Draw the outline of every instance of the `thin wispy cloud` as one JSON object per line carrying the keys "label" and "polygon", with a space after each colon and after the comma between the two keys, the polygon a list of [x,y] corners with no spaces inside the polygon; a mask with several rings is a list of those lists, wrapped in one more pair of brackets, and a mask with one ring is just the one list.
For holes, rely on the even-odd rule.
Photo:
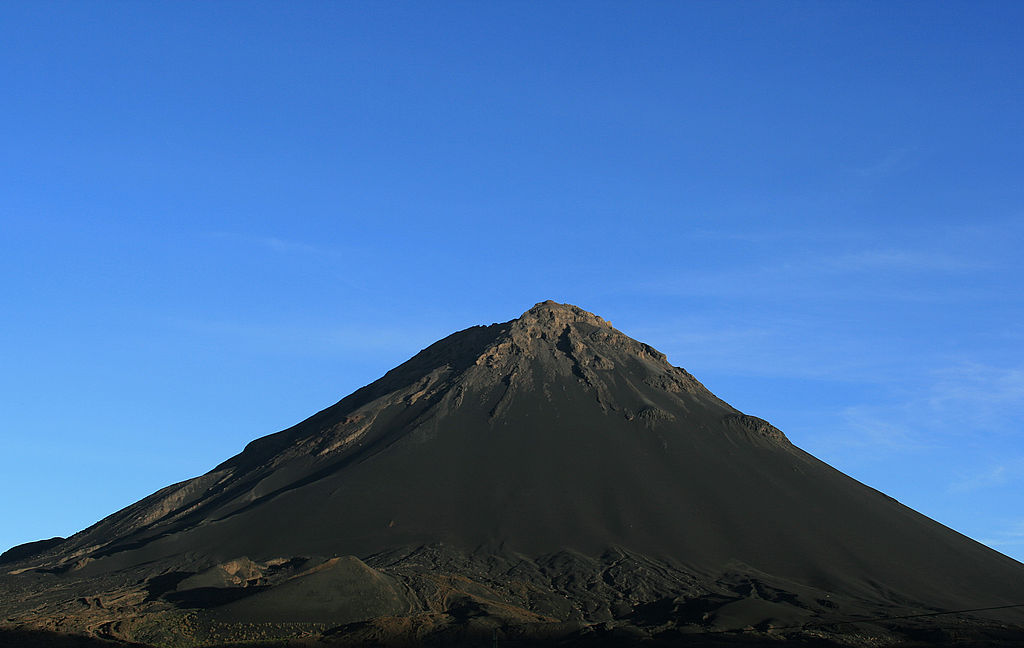
{"label": "thin wispy cloud", "polygon": [[[901,454],[912,453],[935,447],[940,444],[934,435],[928,435],[905,416],[906,406],[884,407],[868,405],[854,405],[843,408],[839,413],[837,429],[833,431],[832,445],[843,445],[853,447],[870,448],[880,456],[884,454]],[[903,415],[894,415],[895,411]]]}
{"label": "thin wispy cloud", "polygon": [[253,240],[258,244],[275,251],[286,253],[314,254],[321,255],[330,253],[332,252],[303,242],[291,241],[275,237],[258,237]]}
{"label": "thin wispy cloud", "polygon": [[688,234],[690,238],[707,241],[737,241],[760,244],[806,242],[819,243],[848,244],[852,241],[869,240],[870,234],[866,231],[845,227],[837,229],[814,229],[791,227],[757,227],[745,222],[743,228],[700,227],[690,230]]}
{"label": "thin wispy cloud", "polygon": [[976,474],[966,475],[951,483],[948,489],[950,493],[967,493],[979,491],[991,488],[1001,488],[1013,482],[1024,480],[1024,457],[1007,459]]}
{"label": "thin wispy cloud", "polygon": [[912,163],[913,153],[917,150],[913,147],[899,147],[888,152],[883,156],[870,164],[852,169],[854,174],[866,178],[880,178],[894,175],[909,168]]}
{"label": "thin wispy cloud", "polygon": [[879,365],[891,363],[885,359],[867,357],[859,350],[859,341],[832,335],[815,318],[762,315],[749,321],[741,319],[733,323],[725,323],[713,316],[687,318],[657,325],[627,326],[626,334],[648,341],[667,354],[670,361],[691,369],[750,376],[810,379],[845,382],[865,380],[890,370]]}
{"label": "thin wispy cloud", "polygon": [[255,235],[230,231],[203,232],[202,237],[231,245],[233,254],[241,254],[265,265],[275,265],[283,271],[288,271],[298,266],[313,267],[319,272],[329,273],[333,283],[344,286],[347,291],[365,294],[372,291],[365,281],[357,279],[361,270],[367,267],[365,252],[332,244],[328,246],[275,236]]}
{"label": "thin wispy cloud", "polygon": [[959,258],[948,254],[906,249],[866,249],[833,256],[821,257],[815,262],[816,267],[835,271],[860,272],[872,271],[953,272],[981,269],[983,265],[978,261]]}
{"label": "thin wispy cloud", "polygon": [[207,232],[206,236],[210,238],[230,241],[283,254],[299,254],[323,257],[330,257],[339,255],[344,251],[333,247],[324,247],[300,241],[273,236],[264,236],[224,231]]}
{"label": "thin wispy cloud", "polygon": [[341,327],[260,323],[225,320],[193,319],[180,318],[172,321],[172,325],[193,334],[216,339],[221,343],[251,349],[257,349],[262,352],[308,354],[336,353],[353,354],[359,353],[401,350],[412,354],[439,337],[438,331],[412,328],[350,325]]}
{"label": "thin wispy cloud", "polygon": [[[923,426],[948,428],[951,433],[969,423],[974,428],[984,425],[989,432],[1018,429],[1013,423],[1024,416],[1024,367],[1000,367],[975,363],[961,363],[910,372],[916,377],[916,382],[903,387],[903,397],[897,406],[907,416],[911,416]],[[900,413],[891,409],[882,413],[887,420]],[[894,376],[901,384],[906,384],[907,376]],[[927,359],[936,363],[939,357]]]}
{"label": "thin wispy cloud", "polygon": [[985,411],[993,407],[1003,412],[1009,408],[1020,409],[1024,414],[1024,368],[989,365],[976,362],[960,362],[935,369],[930,372],[932,380],[927,401],[928,408],[944,415],[967,409]]}
{"label": "thin wispy cloud", "polygon": [[1024,518],[1014,523],[1009,524],[1003,529],[986,538],[978,540],[982,543],[997,549],[1009,549],[1024,546]]}
{"label": "thin wispy cloud", "polygon": [[824,253],[817,251],[788,252],[781,250],[770,259],[753,261],[723,257],[721,263],[688,270],[684,273],[665,270],[658,279],[638,278],[623,285],[623,290],[668,296],[723,297],[762,300],[778,297],[806,300],[824,300],[897,301],[919,303],[941,303],[974,302],[999,296],[980,285],[960,285],[938,284],[937,280],[953,275],[968,277],[973,273],[994,270],[993,261],[979,256],[946,251],[905,247],[855,247]]}

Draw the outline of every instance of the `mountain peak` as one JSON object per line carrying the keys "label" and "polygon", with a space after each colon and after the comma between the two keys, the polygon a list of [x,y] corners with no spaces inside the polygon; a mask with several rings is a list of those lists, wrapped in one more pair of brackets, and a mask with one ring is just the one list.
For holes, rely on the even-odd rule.
{"label": "mountain peak", "polygon": [[[636,341],[614,328],[611,323],[597,315],[572,304],[564,304],[548,300],[534,306],[517,319],[511,321],[507,339],[516,345],[519,350],[532,350],[532,355],[546,355],[547,351],[540,351],[552,346],[561,353],[577,360],[587,357],[608,369],[612,366],[607,360],[623,353],[653,361],[658,366],[656,372],[671,367],[667,361],[666,356],[649,345]],[[498,344],[498,348],[508,345]]]}
{"label": "mountain peak", "polygon": [[611,324],[602,318],[575,305],[559,303],[552,300],[546,300],[535,305],[516,320],[520,325],[548,327],[558,329],[563,329],[565,324],[573,322],[585,322],[597,326],[611,328]]}

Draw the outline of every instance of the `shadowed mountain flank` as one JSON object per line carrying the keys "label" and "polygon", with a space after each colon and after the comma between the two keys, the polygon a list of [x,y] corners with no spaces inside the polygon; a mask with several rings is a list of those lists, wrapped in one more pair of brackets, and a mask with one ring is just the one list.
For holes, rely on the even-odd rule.
{"label": "shadowed mountain flank", "polygon": [[[936,631],[935,642],[957,640],[956,632],[1011,641],[1023,622],[1024,590],[1024,566],[964,537],[829,467],[796,447],[772,424],[732,408],[656,350],[621,333],[600,317],[573,306],[544,301],[511,322],[469,328],[437,342],[367,386],[287,430],[261,438],[205,475],[163,489],[73,536],[5,552],[0,619],[45,630],[69,629],[94,636],[157,643],[319,637],[326,642],[472,642],[481,637],[518,641],[669,641],[678,634],[706,642],[774,637],[829,642],[868,633],[879,645]],[[996,608],[929,617],[919,615]]]}

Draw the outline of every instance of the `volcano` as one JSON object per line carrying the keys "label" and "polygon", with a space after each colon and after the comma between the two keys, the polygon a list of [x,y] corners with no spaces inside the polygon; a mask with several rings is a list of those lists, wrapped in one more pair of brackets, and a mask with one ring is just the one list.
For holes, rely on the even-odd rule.
{"label": "volcano", "polygon": [[468,328],[437,342],[371,384],[287,430],[260,438],[207,474],[165,488],[68,538],[21,545],[0,556],[0,635],[56,642],[66,633],[153,645],[212,645],[285,639],[314,644],[507,642],[719,645],[788,640],[795,645],[979,644],[1024,645],[1024,565],[950,530],[804,453],[768,422],[732,408],[656,350],[623,334],[599,317],[574,306],[547,301],[506,323]]}

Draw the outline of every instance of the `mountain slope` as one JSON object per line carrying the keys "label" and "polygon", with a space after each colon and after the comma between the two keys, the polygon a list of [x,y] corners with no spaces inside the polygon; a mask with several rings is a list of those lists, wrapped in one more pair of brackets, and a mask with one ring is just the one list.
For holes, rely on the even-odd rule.
{"label": "mountain slope", "polygon": [[[376,592],[388,605],[356,617],[403,616],[431,608],[424,574],[476,574],[473,601],[516,600],[515,612],[490,610],[532,624],[588,618],[582,602],[592,596],[601,615],[628,617],[646,600],[718,600],[720,621],[820,617],[842,601],[846,611],[970,609],[1024,603],[1024,567],[858,483],[793,446],[779,430],[726,404],[655,350],[622,334],[601,318],[573,306],[544,301],[511,322],[467,329],[441,340],[376,381],[290,429],[257,440],[206,475],[169,487],[16,564],[22,573],[61,572],[80,578],[100,578],[157,564],[186,583],[150,597],[196,608],[187,579],[214,569],[217,591],[252,583],[270,590],[236,592],[244,601],[213,600],[204,606],[235,622],[275,607],[303,571],[282,569],[290,585],[275,585],[275,569],[301,557],[359,556],[365,567],[344,569],[344,587]],[[530,566],[523,582],[576,603],[561,612],[558,603],[516,599],[497,565],[517,561]],[[559,569],[596,585],[580,592],[550,579]],[[246,565],[249,577],[228,577],[226,565]],[[334,568],[301,583],[319,583],[339,571]],[[620,591],[627,585],[638,593],[631,599]],[[690,618],[673,606],[676,622]],[[1017,619],[1012,609],[998,618]]]}

